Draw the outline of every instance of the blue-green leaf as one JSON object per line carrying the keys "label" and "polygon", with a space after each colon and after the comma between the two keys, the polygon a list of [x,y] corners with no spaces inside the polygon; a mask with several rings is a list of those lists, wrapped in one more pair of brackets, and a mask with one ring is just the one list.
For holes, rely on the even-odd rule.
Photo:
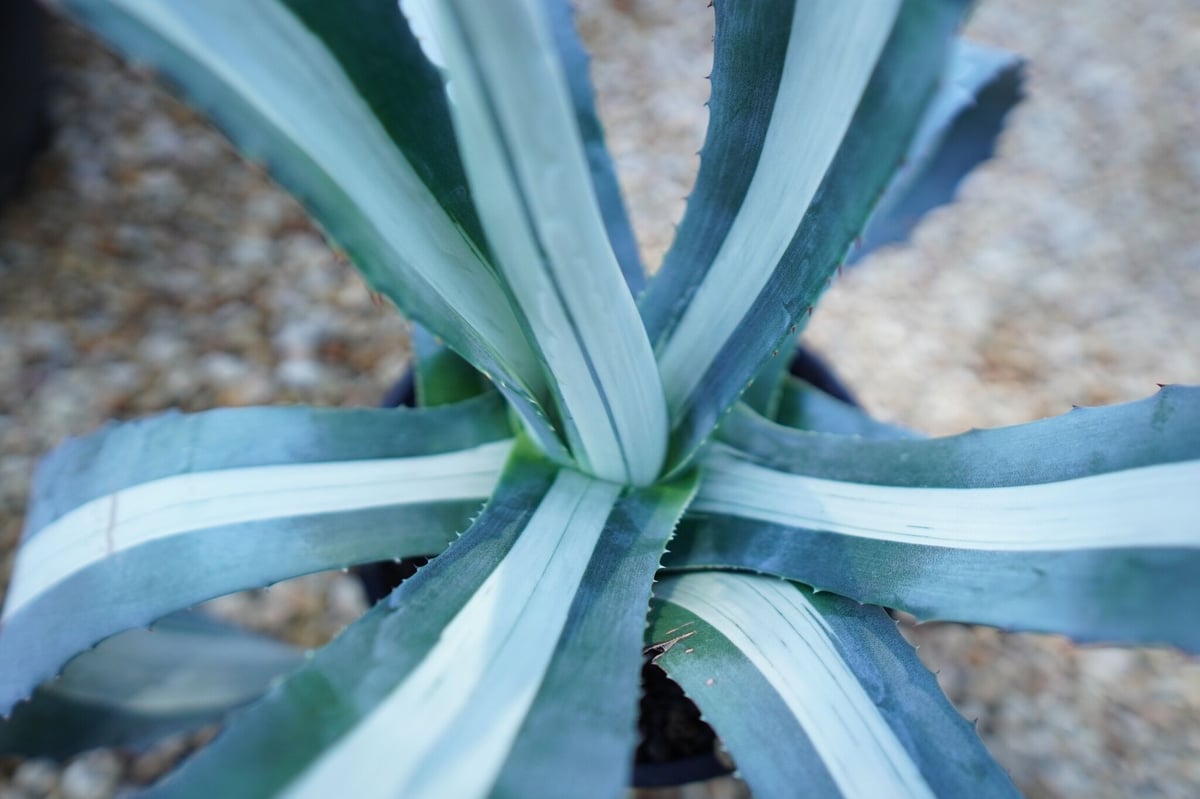
{"label": "blue-green leaf", "polygon": [[1193,618],[1200,601],[1200,492],[1200,388],[1168,387],[1149,399],[1118,406],[1087,409],[1031,424],[929,440],[870,440],[789,430],[746,414],[721,432],[736,448],[719,444],[704,455],[705,480],[668,564],[680,568],[736,568],[776,574],[869,603],[904,609],[919,617],[989,624],[1004,628],[1062,633],[1081,640],[1173,645],[1200,652],[1200,629]]}
{"label": "blue-green leaf", "polygon": [[0,623],[0,705],[5,711],[55,674],[69,658],[106,637],[213,597],[312,572],[379,560],[436,553],[463,528],[490,493],[510,445],[504,405],[494,393],[460,405],[424,410],[274,408],[228,409],[187,416],[177,414],[109,428],[87,438],[69,442],[46,458],[36,475],[31,508]]}
{"label": "blue-green leaf", "polygon": [[548,19],[539,0],[457,0],[429,5],[434,39],[447,65],[452,114],[472,192],[498,268],[520,312],[521,319],[544,364],[572,455],[587,472],[609,480],[646,486],[659,475],[668,437],[666,411],[652,349],[610,242],[592,183],[587,154],[562,62],[546,56],[556,48]]}
{"label": "blue-green leaf", "polygon": [[960,182],[974,167],[991,156],[1008,113],[1022,99],[1022,60],[1010,53],[960,39],[955,44],[942,83],[924,118],[905,159],[904,165],[893,179],[848,259],[848,264],[859,260],[881,246],[906,239],[919,221],[930,211],[951,201]]}
{"label": "blue-green leaf", "polygon": [[[527,797],[539,794],[532,786],[554,786],[571,779],[573,797],[616,797],[629,782],[635,744],[637,699],[640,695],[641,646],[650,586],[667,542],[696,487],[695,475],[675,483],[626,494],[613,510],[571,609],[557,652],[491,795],[499,797]],[[549,787],[541,795],[556,796],[556,789]]]}
{"label": "blue-green leaf", "polygon": [[7,719],[0,721],[0,753],[64,758],[91,748],[149,745],[165,735],[220,720],[225,713],[264,694],[270,682],[301,663],[302,654],[290,646],[187,612],[161,619],[151,630],[136,629],[114,636],[70,662],[59,679],[37,690],[29,702],[18,705]]}
{"label": "blue-green leaf", "polygon": [[[567,0],[544,0],[548,22],[569,88],[581,136],[585,147],[593,188],[613,250],[630,291],[636,295],[643,289],[645,282],[644,270],[611,159],[605,146],[602,126],[595,108],[594,94],[589,75],[590,60],[575,30],[573,10]],[[418,324],[413,331],[415,359],[417,405],[426,406],[462,400],[478,394],[486,384],[476,370],[447,348]]]}
{"label": "blue-green leaf", "polygon": [[453,137],[442,76],[426,59],[397,3],[357,0],[329,3],[318,0],[205,0],[64,0],[64,6],[131,58],[154,66],[224,130],[249,158],[262,162],[309,210],[361,270],[372,287],[391,298],[407,315],[426,326],[497,383],[547,452],[561,448],[548,418],[550,397],[538,359],[491,261]]}
{"label": "blue-green leaf", "polygon": [[657,663],[693,699],[732,755],[741,774],[757,799],[783,799],[800,795],[870,799],[878,797],[1015,797],[1018,792],[985,750],[975,731],[952,707],[885,612],[829,594],[819,595],[776,579],[736,574],[701,573],[663,580],[656,588],[648,640]]}
{"label": "blue-green leaf", "polygon": [[[555,467],[519,444],[491,501],[467,533],[256,704],[236,716],[216,742],[152,793],[156,796],[320,796],[391,797],[561,796],[568,779],[572,796],[613,797],[625,785],[635,746],[641,635],[653,575],[665,543],[694,488],[690,483],[634,491]],[[562,752],[562,762],[546,755],[548,751]],[[558,767],[552,778],[532,779]]]}
{"label": "blue-green leaf", "polygon": [[955,0],[913,0],[872,4],[774,1],[750,4],[718,4],[710,124],[696,185],[674,244],[640,304],[657,354],[673,428],[669,467],[686,463],[748,383],[800,324],[836,269],[896,169],[934,91],[965,3]]}
{"label": "blue-green leaf", "polygon": [[576,32],[573,9],[569,0],[543,0],[548,22],[571,96],[590,171],[592,184],[613,251],[630,292],[636,297],[645,286],[645,274],[636,239],[621,194],[614,165],[605,144],[602,125],[596,110],[594,94],[589,74],[590,58]]}

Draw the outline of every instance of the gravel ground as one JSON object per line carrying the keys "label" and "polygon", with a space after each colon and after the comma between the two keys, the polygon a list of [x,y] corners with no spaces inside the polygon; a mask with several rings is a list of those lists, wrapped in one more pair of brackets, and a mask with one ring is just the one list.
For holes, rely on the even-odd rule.
{"label": "gravel ground", "polygon": [[[881,416],[936,433],[1025,421],[1089,404],[1138,399],[1165,382],[1200,382],[1200,239],[1194,229],[1200,206],[1200,5],[1193,0],[1128,2],[993,0],[982,4],[969,33],[1030,57],[1030,99],[1015,115],[996,159],[968,180],[954,209],[937,212],[918,230],[914,246],[888,251],[838,281],[814,316],[808,335]],[[0,211],[0,584],[7,581],[33,463],[63,437],[89,432],[107,418],[132,418],[160,410],[264,403],[373,404],[408,361],[406,325],[390,308],[376,305],[351,268],[335,259],[297,205],[241,160],[193,113],[161,93],[146,74],[124,67],[79,32],[60,24],[53,30],[55,138],[23,197]],[[1174,652],[1079,648],[1060,638],[934,625],[908,630],[949,693],[1030,797],[1192,797],[1200,793],[1200,665]],[[652,264],[661,258],[691,182],[704,129],[711,18],[700,0],[588,0],[580,25],[599,56],[595,69],[602,107],[643,248]],[[363,602],[351,580],[335,573],[221,601],[217,611],[307,645],[323,640],[355,616]],[[64,765],[0,759],[0,798],[103,796],[150,779],[191,743],[177,738],[144,756],[97,751]],[[727,780],[709,795],[736,795]]]}

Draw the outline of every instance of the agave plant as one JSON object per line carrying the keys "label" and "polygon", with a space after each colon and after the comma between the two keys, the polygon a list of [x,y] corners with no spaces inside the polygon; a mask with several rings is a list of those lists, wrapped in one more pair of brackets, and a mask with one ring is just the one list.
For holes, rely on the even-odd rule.
{"label": "agave plant", "polygon": [[[904,641],[884,607],[936,619],[1066,633],[1079,640],[1200,648],[1194,609],[1200,606],[1200,390],[1173,386],[1143,401],[1002,429],[928,440],[882,424],[785,374],[786,355],[820,293],[846,259],[899,236],[986,151],[1019,83],[1015,58],[956,40],[968,4],[959,0],[770,0],[717,3],[710,123],[695,189],[662,268],[646,282],[592,104],[586,62],[564,0],[453,0],[400,7],[391,0],[68,0],[63,4],[133,58],[150,62],[302,200],[373,285],[431,333],[417,336],[417,409],[232,408],[112,426],[61,447],[42,462],[0,629],[0,692],[8,749],[45,752],[144,741],[164,731],[225,717],[222,733],[150,793],[167,796],[619,796],[630,779],[642,658],[649,654],[700,706],[756,796],[997,796],[1016,790]],[[307,654],[179,612],[210,598],[320,570],[422,555],[437,556],[324,648]]]}

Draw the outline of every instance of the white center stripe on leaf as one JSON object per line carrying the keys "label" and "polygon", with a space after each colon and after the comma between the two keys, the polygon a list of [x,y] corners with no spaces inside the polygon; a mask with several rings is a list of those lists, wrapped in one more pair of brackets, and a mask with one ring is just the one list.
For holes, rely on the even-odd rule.
{"label": "white center stripe on leaf", "polygon": [[791,241],[841,143],[896,18],[900,0],[875,0],[865,3],[842,0],[810,0],[797,6],[774,110],[751,183],[735,219],[708,272],[658,359],[670,413],[677,416],[720,350],[756,300]]}
{"label": "white center stripe on leaf", "polygon": [[608,480],[647,485],[658,475],[665,455],[669,419],[652,348],[605,231],[602,213],[594,192],[566,77],[555,60],[541,55],[555,50],[540,0],[454,0],[425,5],[451,77],[452,112],[469,183],[495,257],[550,372],[562,406],[563,424],[575,455],[586,471]]}
{"label": "white center stripe on leaf", "polygon": [[549,665],[577,589],[621,487],[565,471],[558,476],[513,547],[469,601],[445,627],[438,642],[415,669],[356,726],[294,781],[285,795],[290,799],[342,796],[371,799],[397,796],[466,799],[486,795],[500,770]]}
{"label": "white center stripe on leaf", "polygon": [[887,722],[839,652],[832,631],[805,596],[788,583],[777,579],[711,572],[685,575],[666,585],[658,595],[702,618],[728,639],[761,672],[800,723],[844,797],[848,799],[877,799],[881,797],[933,797],[932,791]]}
{"label": "white center stripe on leaf", "polygon": [[177,475],[134,486],[88,502],[39,530],[20,548],[3,618],[9,618],[27,602],[65,578],[116,553],[150,542],[213,527],[267,520],[398,505],[487,498],[494,487],[512,444],[503,440],[462,451],[419,457],[242,468]]}
{"label": "white center stripe on leaf", "polygon": [[732,448],[717,445],[705,457],[706,476],[691,511],[735,516],[804,529],[893,542],[993,551],[1062,551],[1094,548],[1200,546],[1200,491],[1200,461],[1161,464],[1051,483],[987,488],[922,488],[885,486],[829,480],[776,471],[741,459]]}

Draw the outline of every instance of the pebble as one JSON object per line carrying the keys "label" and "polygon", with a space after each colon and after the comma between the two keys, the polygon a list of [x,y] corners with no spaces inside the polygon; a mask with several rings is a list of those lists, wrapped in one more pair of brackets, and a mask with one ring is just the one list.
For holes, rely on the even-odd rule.
{"label": "pebble", "polygon": [[317,352],[323,339],[327,334],[327,324],[319,318],[309,318],[289,321],[283,324],[273,337],[272,342],[277,353],[281,359],[297,359],[312,358]]}
{"label": "pebble", "polygon": [[184,149],[185,141],[176,124],[166,116],[157,114],[147,119],[141,130],[141,156],[149,161],[161,161],[170,164],[180,153]]}
{"label": "pebble", "polygon": [[259,190],[252,194],[245,203],[245,222],[268,234],[277,229],[293,214],[298,214],[302,213],[296,205],[294,200],[280,192],[272,190]]}
{"label": "pebble", "polygon": [[35,321],[22,332],[22,343],[26,356],[65,365],[74,358],[76,351],[70,333],[63,325],[48,321]]}
{"label": "pebble", "polygon": [[276,387],[270,378],[259,372],[255,371],[248,373],[236,380],[222,386],[216,393],[216,404],[220,406],[244,406],[268,404],[274,397],[276,393]]}
{"label": "pebble", "polygon": [[331,577],[326,593],[329,613],[333,618],[334,623],[347,624],[357,618],[367,609],[366,596],[361,582],[354,575],[339,575]]}
{"label": "pebble", "polygon": [[135,758],[127,773],[127,778],[136,784],[145,785],[152,783],[168,772],[192,747],[192,735],[184,733],[169,736]]}
{"label": "pebble", "polygon": [[12,779],[12,787],[29,795],[38,797],[50,795],[58,785],[59,779],[59,770],[57,765],[52,761],[44,759],[31,759],[20,764],[14,773]]}
{"label": "pebble", "polygon": [[290,389],[305,390],[315,389],[324,381],[324,371],[320,363],[306,358],[290,358],[280,363],[275,375],[280,384]]}
{"label": "pebble", "polygon": [[138,346],[139,355],[142,360],[161,365],[168,365],[173,362],[182,360],[187,357],[187,344],[175,334],[164,332],[150,332],[140,339]]}
{"label": "pebble", "polygon": [[95,750],[84,754],[71,761],[61,773],[60,790],[64,799],[106,799],[112,795],[120,780],[124,765],[115,753],[107,750]]}
{"label": "pebble", "polygon": [[274,257],[274,243],[266,236],[258,234],[247,234],[238,237],[234,242],[229,253],[229,259],[234,266],[243,268],[264,266],[271,263]]}
{"label": "pebble", "polygon": [[138,178],[138,187],[146,202],[158,205],[158,210],[163,214],[175,213],[187,197],[187,190],[175,173],[166,169],[158,169],[141,173]]}

